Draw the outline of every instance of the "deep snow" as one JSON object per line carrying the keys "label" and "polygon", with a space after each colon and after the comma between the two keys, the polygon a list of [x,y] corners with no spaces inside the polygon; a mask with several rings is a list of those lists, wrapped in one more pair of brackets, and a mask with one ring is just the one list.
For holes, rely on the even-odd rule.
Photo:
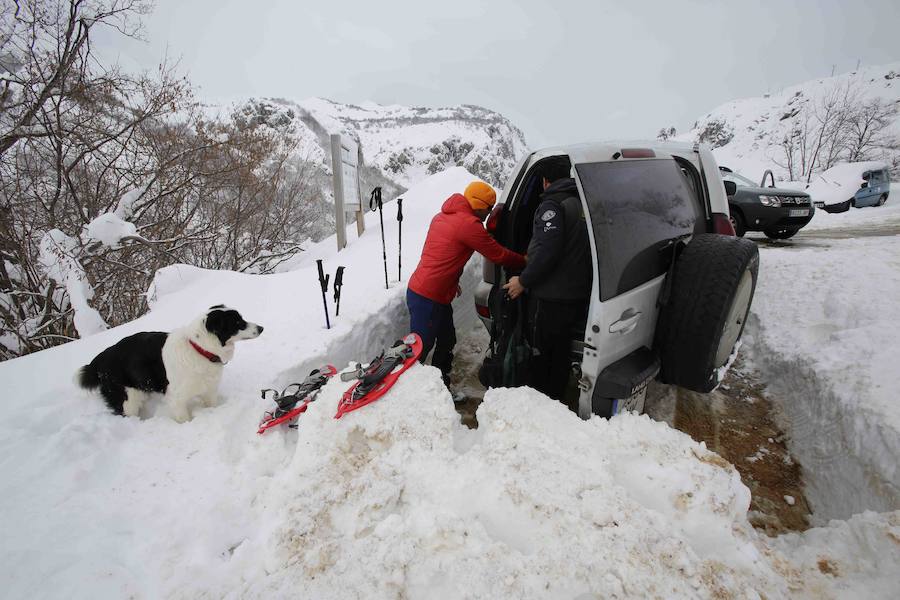
{"label": "deep snow", "polygon": [[[845,518],[864,510],[894,510],[900,507],[900,469],[896,463],[900,452],[900,379],[896,365],[900,339],[900,235],[839,238],[842,231],[875,233],[892,225],[900,231],[900,207],[891,200],[883,207],[856,209],[833,215],[818,210],[810,229],[791,241],[761,246],[760,280],[753,304],[747,344],[754,362],[767,379],[773,395],[784,399],[782,407],[791,436],[791,449],[804,466],[814,522],[823,523],[832,518]],[[900,194],[896,185],[892,193]]]}
{"label": "deep snow", "polygon": [[[63,346],[0,364],[0,380],[6,396],[0,408],[0,529],[0,582],[7,597],[369,597],[757,597],[888,596],[900,583],[900,513],[867,514],[798,535],[771,540],[754,531],[747,520],[749,493],[730,464],[669,426],[637,415],[583,421],[538,393],[526,389],[489,391],[478,413],[479,430],[462,427],[437,371],[415,365],[382,400],[335,421],[332,417],[345,384],[333,379],[294,430],[280,429],[258,437],[255,426],[267,403],[259,399],[259,389],[293,382],[327,359],[340,367],[365,358],[407,329],[402,283],[384,291],[377,215],[368,215],[366,234],[337,255],[333,237],[309,249],[288,273],[264,276],[173,267],[161,271],[150,294],[151,312],[137,321]],[[102,348],[135,331],[175,328],[220,301],[235,307],[267,329],[259,339],[241,343],[222,380],[219,406],[199,411],[192,422],[179,425],[163,414],[144,420],[112,416],[97,398],[74,389],[70,375]],[[404,195],[404,279],[415,265],[429,220],[445,198],[473,179],[460,168],[424,180]],[[340,317],[325,331],[314,260],[324,257],[328,273],[347,265]],[[786,283],[765,271],[782,260],[779,251],[763,255],[761,306]],[[471,281],[478,262],[469,263],[458,313],[461,328],[471,320]],[[389,257],[396,237],[396,220],[385,218]]]}

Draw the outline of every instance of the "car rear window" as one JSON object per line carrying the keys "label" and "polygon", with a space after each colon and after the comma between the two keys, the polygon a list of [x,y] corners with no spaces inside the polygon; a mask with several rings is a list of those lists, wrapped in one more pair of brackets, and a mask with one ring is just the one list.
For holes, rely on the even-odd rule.
{"label": "car rear window", "polygon": [[705,230],[704,212],[698,201],[693,198],[682,173],[673,159],[659,159],[579,164],[576,169],[585,194],[598,251],[598,273],[601,300],[606,300],[628,291],[666,272],[671,261],[673,248],[670,239]]}

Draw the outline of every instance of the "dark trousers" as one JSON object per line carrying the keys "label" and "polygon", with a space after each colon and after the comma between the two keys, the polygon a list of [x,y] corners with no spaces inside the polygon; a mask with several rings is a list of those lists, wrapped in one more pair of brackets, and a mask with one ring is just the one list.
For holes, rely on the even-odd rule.
{"label": "dark trousers", "polygon": [[572,360],[571,343],[576,336],[581,337],[586,322],[588,305],[587,300],[558,301],[540,299],[530,295],[528,303],[529,327],[533,348],[538,352],[532,357],[530,382],[531,386],[556,400],[563,401],[570,373]]}
{"label": "dark trousers", "polygon": [[435,302],[408,289],[407,294],[407,304],[410,314],[410,331],[416,333],[423,339],[423,349],[420,360],[423,364],[430,350],[434,348],[431,364],[441,370],[445,384],[449,384],[449,378],[452,367],[453,351],[456,341],[452,305]]}

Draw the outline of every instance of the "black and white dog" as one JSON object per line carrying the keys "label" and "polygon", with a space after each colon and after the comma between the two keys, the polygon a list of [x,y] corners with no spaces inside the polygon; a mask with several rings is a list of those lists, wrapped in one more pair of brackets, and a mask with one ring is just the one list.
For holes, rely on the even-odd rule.
{"label": "black and white dog", "polygon": [[181,422],[190,421],[194,405],[206,407],[214,405],[223,367],[233,356],[235,342],[258,337],[264,331],[262,326],[246,322],[238,312],[218,304],[186,326],[171,332],[142,332],[124,338],[95,357],[93,361],[79,370],[76,379],[83,389],[98,389],[108,405],[118,415],[137,416],[149,393],[163,394],[175,420]]}

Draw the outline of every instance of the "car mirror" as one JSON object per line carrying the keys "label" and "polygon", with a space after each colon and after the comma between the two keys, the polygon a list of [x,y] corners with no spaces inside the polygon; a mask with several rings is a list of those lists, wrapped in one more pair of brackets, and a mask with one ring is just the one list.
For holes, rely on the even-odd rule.
{"label": "car mirror", "polygon": [[728,196],[733,196],[737,190],[737,186],[735,182],[726,180],[724,183],[726,194]]}
{"label": "car mirror", "polygon": [[868,183],[867,181],[863,181],[861,184],[860,188],[866,188],[868,187]]}

